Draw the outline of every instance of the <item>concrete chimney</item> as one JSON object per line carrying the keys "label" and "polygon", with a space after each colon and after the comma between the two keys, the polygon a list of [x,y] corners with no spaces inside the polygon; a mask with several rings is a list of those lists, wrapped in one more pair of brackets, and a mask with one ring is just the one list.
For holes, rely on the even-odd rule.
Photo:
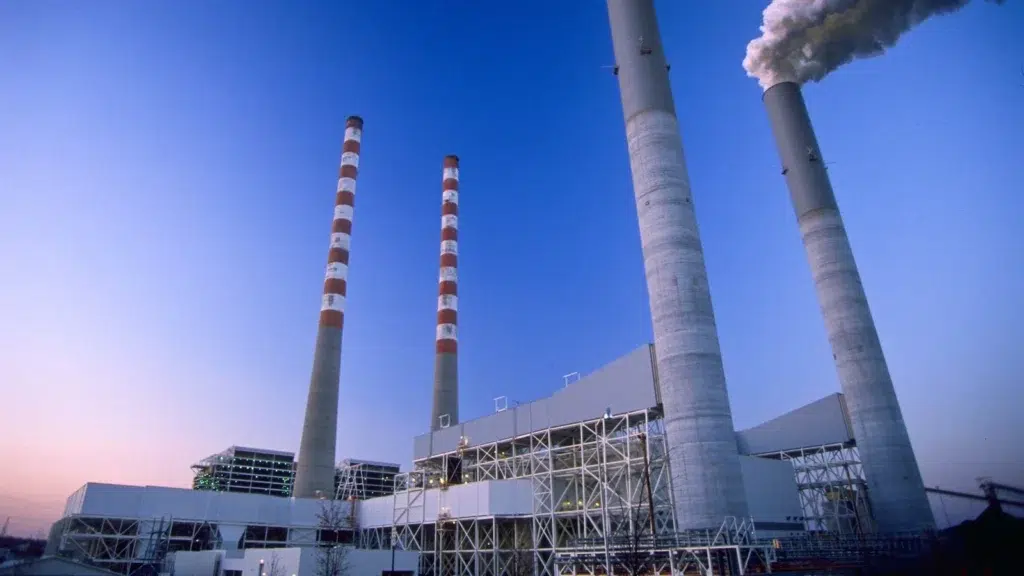
{"label": "concrete chimney", "polygon": [[747,505],[741,475],[735,435],[705,265],[667,69],[652,0],[607,0],[619,87],[621,95],[650,304],[671,471],[677,530],[718,528],[726,516],[747,516]]}
{"label": "concrete chimney", "polygon": [[442,175],[441,243],[439,286],[436,338],[436,349],[431,426],[432,431],[458,423],[457,311],[458,307],[457,284],[459,165],[459,158],[453,154],[444,157]]}
{"label": "concrete chimney", "polygon": [[814,283],[868,486],[868,494],[878,532],[896,532],[935,529],[934,520],[858,271],[825,166],[799,86],[793,82],[783,82],[766,89],[764,100],[810,265]]}
{"label": "concrete chimney", "polygon": [[341,348],[354,200],[360,155],[363,120],[357,116],[350,116],[346,121],[328,257],[314,358],[296,472],[293,496],[303,498],[334,498],[335,461],[338,411]]}

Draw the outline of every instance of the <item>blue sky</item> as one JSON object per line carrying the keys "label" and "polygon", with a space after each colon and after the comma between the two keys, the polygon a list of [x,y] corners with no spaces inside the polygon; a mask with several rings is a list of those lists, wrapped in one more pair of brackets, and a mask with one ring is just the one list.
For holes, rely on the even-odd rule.
{"label": "blue sky", "polygon": [[[19,463],[0,482],[0,506],[27,527],[56,516],[65,496],[86,481],[186,485],[191,462],[232,444],[296,450],[312,355],[344,118],[359,113],[366,121],[354,226],[343,361],[339,455],[409,462],[412,437],[428,427],[433,352],[442,157],[453,152],[462,158],[460,217],[460,326],[461,414],[485,415],[497,395],[525,401],[549,394],[572,371],[588,372],[650,340],[651,330],[620,106],[604,3],[600,0],[485,2],[464,0],[304,3],[185,0],[177,2],[10,2],[0,5],[0,379],[6,433],[0,436],[0,460]],[[974,3],[958,14],[928,21],[882,58],[853,63],[805,91],[927,484],[971,489],[979,474],[1024,483],[1021,419],[1024,327],[1022,218],[1024,178],[1024,6]],[[736,425],[749,426],[839,389],[824,330],[757,85],[740,67],[747,42],[757,34],[763,2],[661,2],[657,3],[706,254]]]}

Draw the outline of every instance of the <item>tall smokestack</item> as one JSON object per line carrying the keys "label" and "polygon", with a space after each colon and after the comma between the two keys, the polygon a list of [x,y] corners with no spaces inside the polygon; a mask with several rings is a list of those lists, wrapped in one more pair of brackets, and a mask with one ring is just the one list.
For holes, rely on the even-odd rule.
{"label": "tall smokestack", "polygon": [[363,120],[357,116],[347,117],[340,166],[330,243],[316,345],[293,493],[296,498],[334,498],[335,461],[339,394],[339,381],[342,337],[354,200],[360,155]]}
{"label": "tall smokestack", "polygon": [[459,164],[459,158],[453,154],[444,157],[442,177],[441,245],[438,306],[435,350],[436,349],[431,430],[458,423],[457,314],[458,305],[457,286]]}
{"label": "tall smokestack", "polygon": [[867,482],[874,517],[880,532],[896,532],[934,529],[934,521],[895,392],[849,242],[799,86],[791,81],[771,86],[763,95],[808,259],[819,301]]}
{"label": "tall smokestack", "polygon": [[747,516],[747,510],[728,395],[706,270],[665,59],[652,0],[607,0],[631,166],[654,333],[657,362],[671,470],[677,529],[718,528],[726,516]]}

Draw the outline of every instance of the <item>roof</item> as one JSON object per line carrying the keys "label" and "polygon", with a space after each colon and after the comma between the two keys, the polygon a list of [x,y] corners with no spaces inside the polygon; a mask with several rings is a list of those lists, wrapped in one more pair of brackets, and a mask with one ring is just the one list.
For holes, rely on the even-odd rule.
{"label": "roof", "polygon": [[399,469],[400,465],[396,463],[350,458],[345,458],[337,464],[337,468],[341,468],[355,466],[371,466],[383,468],[390,468]]}
{"label": "roof", "polygon": [[[317,526],[319,522],[317,516],[324,504],[323,500],[257,494],[193,490],[181,488],[150,486],[133,486],[97,483],[88,483],[68,498],[63,517],[74,516],[134,519],[159,521],[163,519],[206,521],[217,523],[264,524],[279,526]],[[344,507],[352,506],[350,502],[330,501]]]}
{"label": "roof", "polygon": [[852,443],[854,438],[847,413],[843,394],[835,393],[791,411],[754,427],[737,432],[737,443],[740,453],[752,455],[793,451],[806,448]]}
{"label": "roof", "polygon": [[652,343],[645,345],[556,391],[550,396],[531,402],[509,407],[505,410],[415,437],[414,442],[414,461],[455,451],[464,436],[471,446],[492,443],[546,429],[597,419],[608,411],[614,414],[623,414],[655,407],[659,401]]}
{"label": "roof", "polygon": [[35,568],[30,572],[35,576],[49,575],[58,576],[105,576],[118,575],[114,572],[67,558],[55,556],[44,556],[35,558],[12,561],[0,565],[0,575],[14,574],[22,571],[31,566]]}
{"label": "roof", "polygon": [[249,447],[233,445],[226,450],[226,452],[235,453],[240,451],[249,452],[260,454],[280,456],[294,458],[295,454],[292,452]]}
{"label": "roof", "polygon": [[[463,437],[472,446],[497,442],[543,430],[598,418],[607,410],[616,415],[657,407],[661,400],[653,344],[646,344],[542,399],[509,407],[505,410],[414,437],[414,460],[421,460],[456,451]],[[850,445],[854,440],[842,393],[834,393],[754,427],[735,433],[740,454],[757,455],[839,444]]]}

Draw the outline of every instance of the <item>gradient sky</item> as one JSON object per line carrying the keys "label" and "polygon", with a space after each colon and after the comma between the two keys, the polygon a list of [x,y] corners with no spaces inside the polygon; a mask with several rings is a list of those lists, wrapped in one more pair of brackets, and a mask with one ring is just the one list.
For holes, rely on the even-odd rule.
{"label": "gradient sky", "polygon": [[[359,113],[366,121],[354,231],[341,386],[339,455],[409,463],[412,436],[427,429],[432,376],[442,159],[449,152],[461,156],[460,253],[461,411],[465,418],[489,413],[496,395],[524,401],[548,395],[573,371],[589,372],[652,338],[626,147],[606,13],[602,0],[487,2],[462,0],[305,3],[224,1],[86,2],[27,0],[0,3],[0,497],[0,518],[11,514],[13,531],[32,532],[56,518],[67,495],[87,481],[187,486],[192,462],[233,444],[297,451],[310,368],[345,116]],[[996,7],[978,1],[960,13],[927,22],[884,57],[849,65],[806,92],[926,483],[974,491],[976,475],[1024,484],[1024,380],[1024,74],[1024,3]],[[763,2],[660,2],[658,9],[702,232],[736,426],[750,426],[839,389],[808,268],[756,84],[740,68],[747,41],[757,35]]]}

